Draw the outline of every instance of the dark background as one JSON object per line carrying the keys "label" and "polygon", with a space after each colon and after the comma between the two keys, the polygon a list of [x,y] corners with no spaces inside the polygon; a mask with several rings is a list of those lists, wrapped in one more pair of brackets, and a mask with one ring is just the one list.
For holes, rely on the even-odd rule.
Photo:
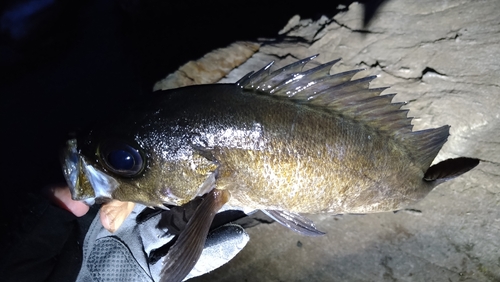
{"label": "dark background", "polygon": [[[148,95],[154,83],[190,60],[196,59],[214,49],[224,47],[238,40],[256,40],[260,38],[276,38],[278,32],[294,14],[300,14],[302,18],[318,19],[321,15],[334,16],[338,4],[349,5],[352,1],[308,1],[295,5],[291,2],[286,6],[270,6],[270,1],[182,1],[178,2],[154,0],[145,1],[121,0],[60,1],[56,0],[2,1],[0,5],[0,30],[1,158],[2,215],[8,214],[10,208],[23,202],[26,192],[36,192],[48,185],[65,182],[60,168],[58,153],[69,132],[105,118],[109,114],[131,103],[135,98]],[[369,1],[367,20],[381,1]]]}

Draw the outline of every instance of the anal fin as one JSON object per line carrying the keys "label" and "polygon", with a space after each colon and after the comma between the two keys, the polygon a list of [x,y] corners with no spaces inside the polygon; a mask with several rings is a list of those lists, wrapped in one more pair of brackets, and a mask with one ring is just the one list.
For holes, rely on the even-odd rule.
{"label": "anal fin", "polygon": [[212,222],[217,212],[229,199],[229,193],[224,190],[214,189],[208,193],[196,210],[188,222],[185,229],[181,232],[175,244],[171,247],[164,260],[164,265],[161,274],[160,282],[180,282],[188,275],[200,257]]}
{"label": "anal fin", "polygon": [[325,234],[324,232],[318,230],[314,225],[313,221],[305,217],[298,214],[286,211],[274,210],[261,210],[270,217],[284,226],[290,229],[303,235],[310,236],[321,236]]}

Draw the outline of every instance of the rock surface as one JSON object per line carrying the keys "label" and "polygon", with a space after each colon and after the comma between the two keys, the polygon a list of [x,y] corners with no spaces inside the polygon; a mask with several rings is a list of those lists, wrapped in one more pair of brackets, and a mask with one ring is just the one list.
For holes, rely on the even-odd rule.
{"label": "rock surface", "polygon": [[222,48],[212,51],[196,61],[190,61],[179,68],[178,70],[159,81],[153,86],[153,91],[164,90],[197,84],[206,84],[216,82],[225,77],[231,70],[240,65],[251,57],[259,48],[261,44],[254,42],[236,42],[225,48]]}
{"label": "rock surface", "polygon": [[320,230],[327,232],[326,236],[318,238],[301,236],[277,224],[262,224],[248,230],[251,239],[248,245],[233,261],[211,273],[190,281],[500,281],[500,55],[500,3],[494,0],[482,1],[425,1],[394,0],[383,3],[367,27],[362,27],[362,5],[355,3],[331,19],[324,17],[315,22],[294,17],[280,33],[302,38],[301,43],[283,42],[263,45],[253,57],[231,73],[223,81],[234,81],[251,70],[255,70],[275,59],[279,66],[304,57],[319,53],[318,63],[342,57],[342,61],[332,68],[333,73],[362,67],[366,69],[361,75],[375,74],[380,77],[371,83],[372,87],[391,86],[384,94],[398,93],[394,101],[407,101],[415,130],[451,124],[451,135],[435,161],[460,156],[480,158],[483,162],[472,171],[458,178],[441,185],[420,202],[401,212],[363,215],[311,215]]}

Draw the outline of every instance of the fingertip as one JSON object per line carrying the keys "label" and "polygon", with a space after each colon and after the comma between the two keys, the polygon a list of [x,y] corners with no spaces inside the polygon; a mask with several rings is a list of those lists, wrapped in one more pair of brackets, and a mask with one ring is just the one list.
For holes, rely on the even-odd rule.
{"label": "fingertip", "polygon": [[90,207],[84,203],[83,202],[71,200],[71,202],[67,204],[67,206],[70,212],[72,212],[75,216],[80,217],[84,216],[89,211]]}
{"label": "fingertip", "polygon": [[89,210],[89,206],[82,202],[73,200],[71,197],[71,192],[67,186],[58,186],[50,188],[51,197],[53,202],[60,207],[72,213],[78,217],[84,216]]}

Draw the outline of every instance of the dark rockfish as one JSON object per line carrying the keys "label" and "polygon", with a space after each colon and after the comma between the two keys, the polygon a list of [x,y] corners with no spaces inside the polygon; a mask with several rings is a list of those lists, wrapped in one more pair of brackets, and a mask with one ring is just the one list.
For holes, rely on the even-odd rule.
{"label": "dark rockfish", "polygon": [[471,169],[480,162],[475,159],[465,158],[449,159],[431,167],[431,163],[448,138],[449,126],[412,132],[411,118],[407,118],[407,110],[401,110],[402,103],[391,103],[394,94],[379,96],[385,88],[369,89],[369,83],[375,76],[351,80],[358,70],[329,75],[330,68],[337,60],[302,72],[303,67],[313,56],[269,73],[271,64],[254,73],[250,73],[234,84],[216,84],[185,87],[156,93],[155,99],[95,128],[77,140],[69,140],[62,165],[74,198],[92,203],[95,199],[114,199],[137,202],[156,207],[184,204],[198,196],[208,194],[167,256],[162,281],[181,281],[194,265],[203,247],[205,237],[214,215],[221,207],[248,211],[262,209],[279,222],[296,231],[310,235],[322,235],[308,219],[297,213],[366,213],[392,211],[403,208],[423,198],[437,185]]}

